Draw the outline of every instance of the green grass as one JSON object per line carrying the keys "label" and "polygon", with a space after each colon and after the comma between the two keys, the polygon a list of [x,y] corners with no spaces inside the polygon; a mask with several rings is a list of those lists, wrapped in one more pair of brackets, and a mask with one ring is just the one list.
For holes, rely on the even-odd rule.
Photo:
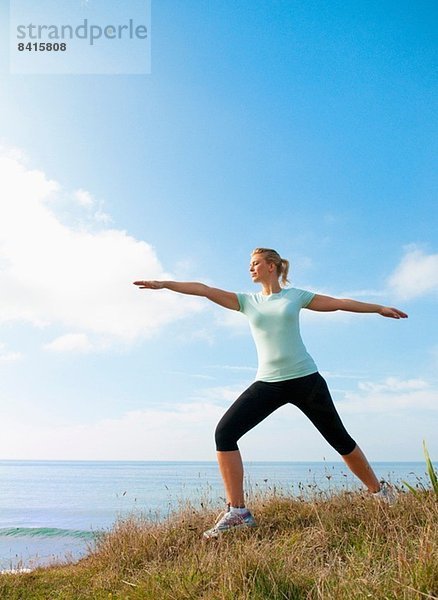
{"label": "green grass", "polygon": [[[434,493],[438,495],[438,476],[435,470],[431,459],[428,450],[425,440],[423,440],[423,450],[425,457],[427,472],[429,476],[431,488],[434,492]],[[415,488],[405,481],[403,483],[412,493],[417,494],[418,492],[418,488]],[[423,483],[419,483],[418,486],[422,491],[428,489]]]}
{"label": "green grass", "polygon": [[76,564],[38,569],[30,573],[0,575],[0,598],[8,600],[79,600],[83,599],[104,600],[297,600],[306,599],[337,600],[376,599],[405,600],[438,598],[438,505],[436,493],[428,489],[415,494],[403,493],[393,508],[383,504],[366,494],[344,492],[328,497],[320,494],[311,499],[302,499],[275,494],[256,499],[250,504],[260,526],[256,529],[236,531],[211,541],[202,541],[202,532],[211,526],[217,514],[208,509],[182,508],[170,519],[159,525],[139,516],[119,521],[111,531],[100,540],[90,554]]}

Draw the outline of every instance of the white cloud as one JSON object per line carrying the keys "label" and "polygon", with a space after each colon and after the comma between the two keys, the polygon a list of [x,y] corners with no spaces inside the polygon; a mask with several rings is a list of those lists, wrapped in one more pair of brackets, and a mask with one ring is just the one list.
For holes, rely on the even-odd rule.
{"label": "white cloud", "polygon": [[97,223],[108,225],[113,222],[113,221],[112,217],[108,214],[101,210],[97,210],[94,214],[94,218]]}
{"label": "white cloud", "polygon": [[208,368],[225,370],[238,371],[246,371],[253,372],[255,373],[257,369],[253,366],[248,366],[226,365],[222,365],[218,364],[220,365],[208,365]]}
{"label": "white cloud", "polygon": [[74,197],[80,205],[86,208],[91,208],[94,204],[94,200],[92,196],[88,191],[82,189],[78,189],[74,194]]}
{"label": "white cloud", "polygon": [[221,308],[215,308],[215,318],[214,323],[219,327],[225,327],[232,333],[238,335],[247,334],[250,332],[247,317],[238,311]]}
{"label": "white cloud", "polygon": [[427,254],[415,245],[411,245],[406,248],[406,252],[400,263],[388,280],[388,286],[390,291],[395,293],[401,299],[410,299],[430,293],[438,291],[438,254]]}
{"label": "white cloud", "polygon": [[87,352],[93,349],[93,346],[86,334],[75,334],[66,334],[57,338],[51,342],[44,345],[44,349],[57,352]]}
{"label": "white cloud", "polygon": [[194,329],[189,332],[185,332],[180,338],[186,342],[191,341],[195,342],[198,341],[204,342],[211,346],[214,342],[215,339],[213,331],[209,327],[205,328]]}
{"label": "white cloud", "polygon": [[235,401],[246,388],[253,382],[252,377],[246,381],[231,385],[211,387],[198,390],[192,397],[192,400],[200,402],[204,401],[217,403],[218,402],[226,403],[230,404]]}
{"label": "white cloud", "polygon": [[324,371],[320,371],[322,376],[325,378],[330,379],[352,379],[357,381],[359,378],[363,377],[363,374],[353,373],[345,373],[329,371],[323,370]]}
{"label": "white cloud", "polygon": [[[165,272],[153,247],[144,241],[137,240],[122,230],[103,228],[98,231],[90,231],[61,222],[54,211],[55,202],[46,202],[67,195],[60,185],[46,176],[42,171],[29,169],[19,151],[0,150],[0,283],[2,291],[0,302],[0,322],[25,321],[37,326],[52,324],[62,325],[72,333],[78,330],[83,334],[99,335],[106,339],[128,342],[151,335],[160,328],[173,321],[203,310],[204,304],[197,298],[181,296],[167,291],[138,290],[132,283],[135,279],[170,279],[171,275]],[[80,190],[82,199],[88,198],[86,190]]]}
{"label": "white cloud", "polygon": [[429,384],[425,381],[421,379],[400,380],[395,377],[389,377],[383,383],[365,382],[359,382],[358,385],[359,389],[369,392],[387,392],[398,393],[401,391],[420,390],[428,388]]}
{"label": "white cloud", "polygon": [[117,418],[105,419],[93,423],[71,425],[53,424],[49,425],[4,419],[0,424],[0,453],[3,458],[50,458],[80,460],[98,459],[111,460],[171,460],[180,459],[197,460],[214,459],[214,427],[223,412],[222,408],[208,402],[193,402],[160,409],[151,409],[128,412]]}
{"label": "white cloud", "polygon": [[103,202],[97,203],[93,196],[88,191],[83,189],[80,189],[73,193],[73,198],[76,203],[81,207],[89,211],[94,208],[94,213],[92,213],[92,218],[96,224],[107,225],[107,226],[113,222],[112,217],[103,210]]}
{"label": "white cloud", "polygon": [[408,410],[438,410],[438,390],[422,379],[412,379],[404,380],[394,377],[390,377],[381,382],[359,382],[357,390],[345,391],[344,399],[340,404],[344,413],[397,413]]}
{"label": "white cloud", "polygon": [[6,345],[4,343],[0,343],[0,361],[1,363],[8,362],[14,362],[22,359],[23,355],[19,352],[9,351],[6,349]]}
{"label": "white cloud", "polygon": [[178,278],[183,280],[191,277],[196,270],[197,264],[193,259],[189,258],[181,258],[177,260],[174,266],[174,271],[178,276]]}

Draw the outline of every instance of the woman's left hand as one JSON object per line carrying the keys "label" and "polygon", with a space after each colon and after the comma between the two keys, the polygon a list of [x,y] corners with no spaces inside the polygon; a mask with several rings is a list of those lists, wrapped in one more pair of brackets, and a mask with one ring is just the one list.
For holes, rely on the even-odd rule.
{"label": "woman's left hand", "polygon": [[402,318],[407,318],[408,316],[407,314],[400,310],[396,308],[383,306],[379,312],[379,314],[385,317],[393,318],[397,319]]}

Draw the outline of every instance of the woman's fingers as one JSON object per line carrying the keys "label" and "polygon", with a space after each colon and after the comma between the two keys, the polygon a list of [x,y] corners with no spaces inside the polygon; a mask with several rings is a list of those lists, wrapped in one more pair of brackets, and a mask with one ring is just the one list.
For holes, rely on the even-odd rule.
{"label": "woman's fingers", "polygon": [[407,318],[408,316],[407,314],[400,310],[392,307],[384,307],[382,314],[383,316],[388,317],[399,319],[400,318]]}
{"label": "woman's fingers", "polygon": [[161,282],[157,281],[145,280],[139,280],[132,283],[137,286],[141,289],[159,289],[163,287]]}

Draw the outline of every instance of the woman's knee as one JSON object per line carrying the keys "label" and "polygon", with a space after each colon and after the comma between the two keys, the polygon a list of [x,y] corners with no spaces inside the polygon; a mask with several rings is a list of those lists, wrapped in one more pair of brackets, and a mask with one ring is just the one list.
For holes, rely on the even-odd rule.
{"label": "woman's knee", "polygon": [[236,437],[227,425],[220,422],[219,423],[216,428],[215,435],[216,451],[231,451],[238,450],[237,439]]}
{"label": "woman's knee", "polygon": [[332,445],[338,452],[341,456],[346,456],[352,453],[355,449],[357,445],[355,441],[349,436],[345,439],[336,443],[336,446]]}

